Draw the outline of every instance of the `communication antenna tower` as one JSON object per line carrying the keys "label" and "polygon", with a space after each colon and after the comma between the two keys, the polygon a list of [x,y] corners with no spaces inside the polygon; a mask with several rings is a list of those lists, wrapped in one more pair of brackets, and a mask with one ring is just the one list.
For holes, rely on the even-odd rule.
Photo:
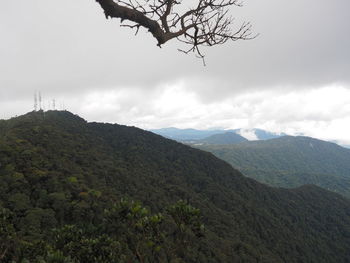
{"label": "communication antenna tower", "polygon": [[56,110],[56,102],[54,98],[52,101],[52,104],[53,110]]}
{"label": "communication antenna tower", "polygon": [[34,97],[34,111],[37,111],[38,107],[38,100],[37,93],[35,90]]}
{"label": "communication antenna tower", "polygon": [[38,95],[39,103],[39,107],[41,111],[42,109],[42,98],[40,90]]}

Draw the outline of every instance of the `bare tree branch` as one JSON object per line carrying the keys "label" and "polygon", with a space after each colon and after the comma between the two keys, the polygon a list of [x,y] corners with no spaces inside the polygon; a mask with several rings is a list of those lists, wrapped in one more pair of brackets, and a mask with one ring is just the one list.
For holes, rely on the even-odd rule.
{"label": "bare tree branch", "polygon": [[104,11],[106,18],[120,18],[122,23],[125,19],[134,24],[121,25],[123,26],[137,29],[136,34],[141,26],[145,28],[156,38],[158,47],[172,39],[176,38],[181,42],[190,46],[187,50],[179,50],[185,53],[194,52],[203,59],[204,57],[200,50],[200,46],[211,46],[223,44],[229,40],[234,41],[252,39],[257,35],[252,35],[250,22],[245,22],[235,30],[232,29],[234,19],[229,14],[229,8],[232,6],[240,6],[243,4],[238,0],[198,0],[193,8],[183,11],[183,7],[180,0],[96,0],[100,5]]}

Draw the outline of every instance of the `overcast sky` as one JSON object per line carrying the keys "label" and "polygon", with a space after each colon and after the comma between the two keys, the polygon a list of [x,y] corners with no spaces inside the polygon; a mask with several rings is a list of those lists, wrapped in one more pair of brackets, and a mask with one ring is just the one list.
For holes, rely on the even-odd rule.
{"label": "overcast sky", "polygon": [[0,1],[0,119],[7,118],[33,110],[33,96],[35,91],[41,91],[47,109],[50,100],[55,99],[58,108],[64,103],[66,108],[90,121],[98,121],[132,125],[147,129],[173,126],[181,128],[259,128],[292,134],[303,134],[321,139],[334,140],[344,144],[350,144],[350,0],[246,0],[242,8],[233,7],[232,12],[236,18],[237,25],[244,21],[250,21],[259,37],[251,41],[231,42],[204,50],[207,66],[203,68],[202,61],[191,54],[186,56],[176,50],[181,46],[175,41],[169,42],[160,49],[150,34],[142,29],[136,37],[130,29],[120,27],[119,20],[106,20],[100,7],[94,0],[16,0],[18,1]]}

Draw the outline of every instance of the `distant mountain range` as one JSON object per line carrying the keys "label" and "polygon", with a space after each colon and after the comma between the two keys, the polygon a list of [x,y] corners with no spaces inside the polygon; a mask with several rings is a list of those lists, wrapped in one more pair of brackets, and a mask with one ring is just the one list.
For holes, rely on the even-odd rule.
{"label": "distant mountain range", "polygon": [[263,140],[275,138],[285,135],[286,134],[279,134],[267,131],[260,129],[233,129],[225,130],[221,129],[209,130],[185,129],[181,129],[170,127],[172,128],[153,129],[149,131],[163,136],[164,137],[183,142],[196,141],[201,140],[213,135],[222,134],[229,132],[235,133],[249,140]]}
{"label": "distant mountain range", "polygon": [[234,132],[224,132],[226,133],[215,134],[200,140],[195,140],[197,141],[192,142],[192,144],[203,145],[209,144],[209,145],[213,144],[226,145],[235,144],[243,142],[248,141],[246,138]]}
{"label": "distant mountain range", "polygon": [[295,137],[291,136],[283,136],[283,137],[262,141],[250,141],[232,145],[206,145],[196,146],[201,149],[212,152],[218,157],[228,162],[234,167],[247,176],[269,185],[283,187],[295,187],[306,184],[314,184],[329,190],[340,193],[350,198],[350,149],[342,147],[334,143],[323,141],[308,137],[299,136]]}

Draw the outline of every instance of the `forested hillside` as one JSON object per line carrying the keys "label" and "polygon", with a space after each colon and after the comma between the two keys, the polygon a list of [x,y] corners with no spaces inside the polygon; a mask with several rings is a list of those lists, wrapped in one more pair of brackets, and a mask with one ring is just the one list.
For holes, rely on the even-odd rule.
{"label": "forested hillside", "polygon": [[285,136],[279,138],[263,141],[246,142],[236,145],[215,145],[199,146],[202,150],[210,151],[218,157],[228,162],[234,167],[241,171],[245,175],[272,186],[287,187],[291,188],[300,186],[306,184],[314,184],[329,190],[340,193],[350,198],[350,150],[337,145],[333,143],[323,141],[308,137],[297,136],[299,137]]}
{"label": "forested hillside", "polygon": [[27,260],[34,262],[347,262],[350,257],[350,201],[338,195],[314,186],[305,186],[292,190],[272,188],[245,177],[225,162],[208,153],[133,127],[98,123],[88,123],[70,112],[38,111],[8,120],[0,121],[0,262],[6,262]]}
{"label": "forested hillside", "polygon": [[200,140],[195,141],[194,144],[205,144],[203,145],[209,144],[209,145],[213,144],[224,145],[228,145],[235,144],[243,142],[248,141],[247,139],[233,132],[224,132],[226,133],[219,134],[215,134]]}

